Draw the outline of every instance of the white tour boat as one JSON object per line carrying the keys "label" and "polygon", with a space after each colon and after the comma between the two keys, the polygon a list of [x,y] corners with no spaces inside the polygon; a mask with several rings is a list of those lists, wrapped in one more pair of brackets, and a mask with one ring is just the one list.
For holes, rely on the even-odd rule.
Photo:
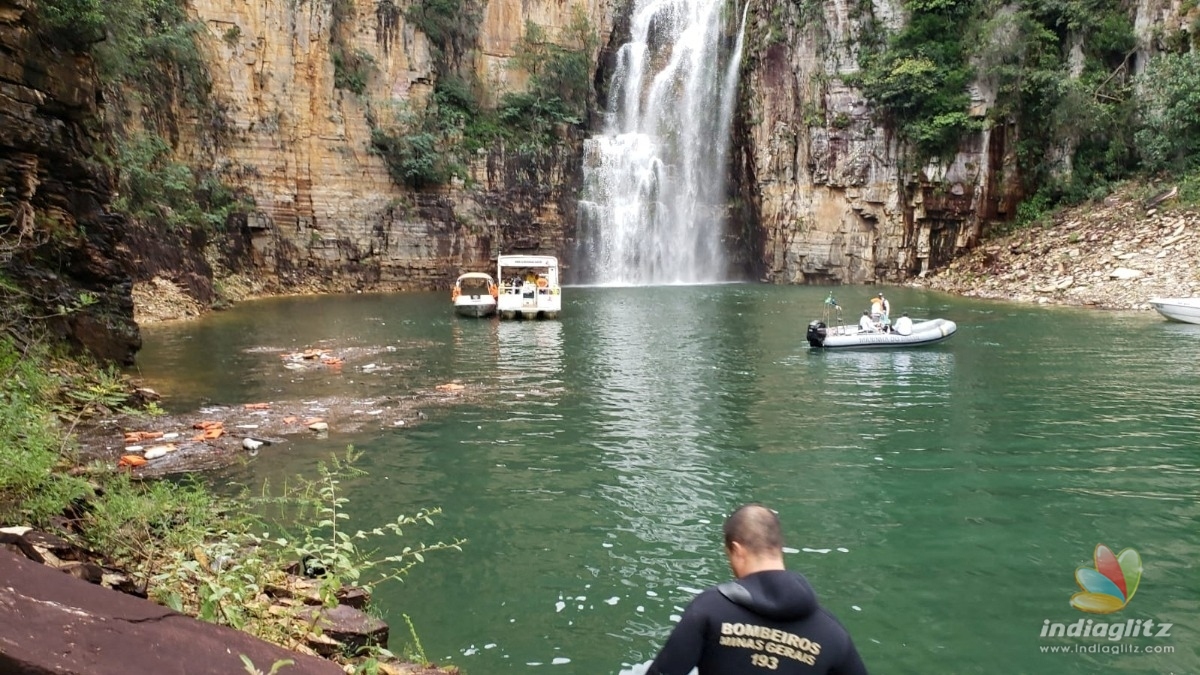
{"label": "white tour boat", "polygon": [[462,316],[473,317],[486,317],[495,313],[497,308],[498,287],[492,277],[485,273],[471,272],[460,275],[454,283],[451,296],[456,313]]}
{"label": "white tour boat", "polygon": [[1160,314],[1169,320],[1186,323],[1200,324],[1200,298],[1152,298],[1149,302]]}
{"label": "white tour boat", "polygon": [[520,255],[500,255],[497,260],[497,276],[499,283],[499,293],[497,303],[497,312],[502,319],[557,318],[561,308],[561,292],[558,262],[554,256]]}

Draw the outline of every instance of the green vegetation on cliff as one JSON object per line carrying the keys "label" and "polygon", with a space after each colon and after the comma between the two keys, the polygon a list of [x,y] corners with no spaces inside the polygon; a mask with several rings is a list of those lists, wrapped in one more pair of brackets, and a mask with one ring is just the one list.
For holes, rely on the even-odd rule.
{"label": "green vegetation on cliff", "polygon": [[[590,91],[591,57],[599,38],[582,10],[577,10],[561,44],[549,38],[541,26],[528,22],[513,64],[530,76],[525,91],[504,93],[494,105],[486,104],[482,85],[477,80],[456,75],[444,68],[435,85],[433,95],[423,111],[392,110],[389,116],[378,111],[372,113],[372,149],[385,159],[394,182],[414,188],[443,184],[453,177],[466,178],[465,166],[476,151],[501,145],[506,151],[534,158],[542,156],[562,142],[569,129],[579,127],[587,116]],[[450,29],[441,22],[449,20],[443,12],[454,0],[427,0],[409,12],[437,34]]]}
{"label": "green vegetation on cliff", "polygon": [[113,206],[120,212],[163,230],[209,230],[222,228],[231,213],[246,209],[244,201],[221,179],[213,158],[183,157],[177,152],[182,126],[189,125],[203,147],[215,147],[228,126],[222,110],[211,97],[211,82],[197,39],[204,26],[189,18],[184,0],[40,0],[37,6],[43,32],[51,41],[71,49],[89,52],[95,59],[98,74],[107,99],[104,122],[113,146],[108,159],[118,184]]}
{"label": "green vegetation on cliff", "polygon": [[[1200,73],[1190,39],[1161,34],[1143,74],[1139,77],[1132,6],[1120,0],[1027,0],[1006,4],[960,0],[905,0],[908,22],[890,33],[872,16],[870,3],[859,3],[862,70],[846,79],[861,88],[887,123],[914,148],[918,165],[932,158],[948,159],[968,136],[988,126],[1007,126],[1026,193],[1034,204],[1070,203],[1105,194],[1117,180],[1165,171],[1184,173],[1197,170],[1200,121],[1195,91],[1200,91]],[[972,106],[972,91],[979,100]]]}

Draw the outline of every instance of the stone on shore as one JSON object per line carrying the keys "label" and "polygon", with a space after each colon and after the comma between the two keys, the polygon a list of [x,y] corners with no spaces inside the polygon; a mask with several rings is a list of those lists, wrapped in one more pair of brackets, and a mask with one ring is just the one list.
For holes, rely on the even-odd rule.
{"label": "stone on shore", "polygon": [[264,673],[278,660],[291,660],[293,665],[282,667],[279,675],[342,675],[342,669],[332,662],[286,650],[237,630],[199,621],[148,601],[81,581],[6,550],[0,550],[0,665],[0,672],[71,675],[125,675],[136,673],[207,675],[227,675],[246,672],[241,657],[246,656]]}

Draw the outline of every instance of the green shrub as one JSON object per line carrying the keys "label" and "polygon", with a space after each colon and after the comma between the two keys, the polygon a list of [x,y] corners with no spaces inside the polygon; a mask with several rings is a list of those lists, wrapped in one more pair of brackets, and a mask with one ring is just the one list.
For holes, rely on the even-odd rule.
{"label": "green shrub", "polygon": [[372,131],[371,142],[372,151],[382,156],[388,166],[389,174],[395,183],[417,189],[442,184],[448,180],[451,174],[448,165],[438,147],[438,139],[434,134],[423,131],[407,134],[389,132],[377,128]]}
{"label": "green shrub", "polygon": [[1200,54],[1192,52],[1184,54],[1160,54],[1151,59],[1143,76],[1141,87],[1145,93],[1141,103],[1142,127],[1136,132],[1137,149],[1144,167],[1150,171],[1168,171],[1186,172],[1200,167]]}
{"label": "green shrub", "polygon": [[0,472],[0,522],[43,524],[52,516],[59,514],[74,499],[90,495],[91,490],[86,481],[60,472],[68,460],[64,454],[70,446],[53,411],[53,403],[62,383],[48,366],[49,355],[42,347],[19,347],[9,335],[0,337]]}
{"label": "green shrub", "polygon": [[43,28],[52,39],[74,49],[84,49],[102,40],[105,34],[106,15],[103,0],[40,0],[36,8]]}
{"label": "green shrub", "polygon": [[118,173],[118,195],[114,202],[116,207],[143,222],[168,229],[191,228],[213,231],[223,229],[230,214],[245,207],[237,195],[216,176],[208,172],[199,176],[188,166],[175,161],[170,148],[164,139],[154,134],[144,133],[119,140],[115,162]]}

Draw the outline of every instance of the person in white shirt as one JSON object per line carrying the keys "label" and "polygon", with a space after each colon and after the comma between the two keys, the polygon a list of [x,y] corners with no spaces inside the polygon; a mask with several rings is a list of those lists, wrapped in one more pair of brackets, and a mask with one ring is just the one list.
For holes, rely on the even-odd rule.
{"label": "person in white shirt", "polygon": [[859,323],[860,332],[876,332],[876,327],[868,311],[864,311]]}
{"label": "person in white shirt", "polygon": [[901,335],[911,335],[913,328],[913,323],[906,313],[902,313],[901,317],[898,318],[894,326],[894,331]]}

